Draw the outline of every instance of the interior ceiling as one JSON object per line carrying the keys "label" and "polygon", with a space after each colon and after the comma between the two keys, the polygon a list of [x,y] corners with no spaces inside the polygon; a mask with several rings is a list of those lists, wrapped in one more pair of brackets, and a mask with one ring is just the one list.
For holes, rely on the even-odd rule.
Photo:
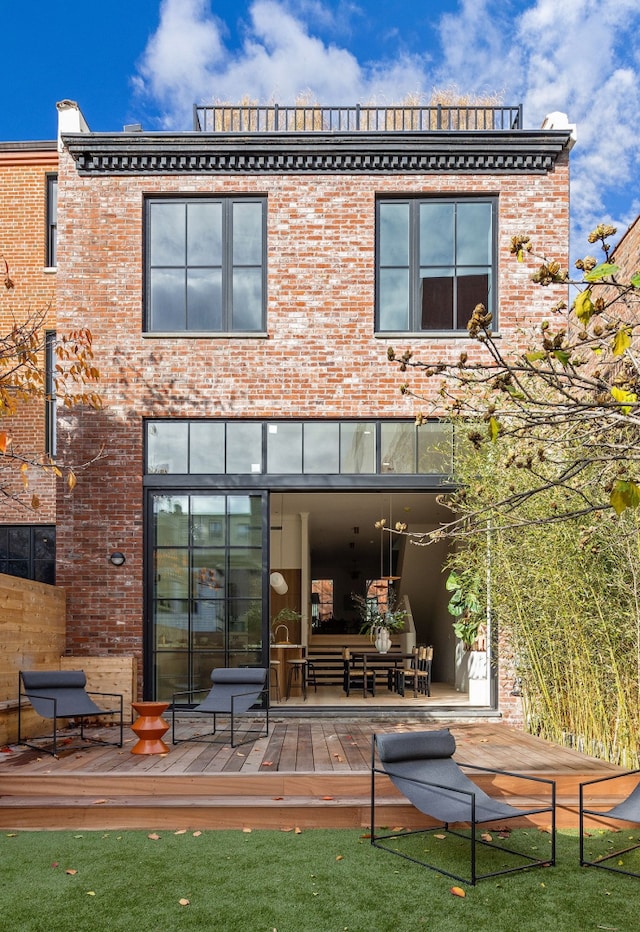
{"label": "interior ceiling", "polygon": [[[322,566],[332,563],[350,567],[371,578],[380,574],[381,531],[375,528],[375,522],[385,517],[387,526],[393,526],[398,521],[408,524],[408,530],[427,530],[451,519],[451,512],[437,503],[437,492],[308,492],[274,493],[271,500],[272,525],[277,524],[280,512],[287,514],[308,513],[312,573],[314,564]],[[389,535],[384,533],[384,573],[388,572]]]}

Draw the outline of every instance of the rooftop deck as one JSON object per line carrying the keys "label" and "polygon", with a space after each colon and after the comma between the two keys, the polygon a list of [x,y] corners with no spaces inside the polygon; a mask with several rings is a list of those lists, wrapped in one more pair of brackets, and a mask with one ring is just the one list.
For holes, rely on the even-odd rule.
{"label": "rooftop deck", "polygon": [[522,104],[515,106],[449,106],[440,104],[431,106],[411,106],[399,104],[394,106],[339,106],[301,105],[290,106],[238,104],[234,105],[218,104],[214,105],[195,105],[193,111],[194,131],[217,133],[367,132],[484,131],[521,129],[523,125]]}
{"label": "rooftop deck", "polygon": [[[134,733],[126,732],[124,747],[97,747],[81,751],[66,748],[57,759],[34,750],[15,748],[0,756],[0,829],[170,829],[367,827],[369,823],[371,740],[375,732],[448,727],[444,724],[370,718],[356,721],[332,716],[318,719],[286,718],[273,709],[271,733],[233,748],[220,735],[211,743],[186,742],[171,747],[169,754],[158,756],[131,755]],[[620,772],[620,768],[531,736],[500,723],[453,720],[448,724],[459,746],[455,756],[463,762],[556,779],[558,797],[558,824],[575,826],[579,782],[583,780]],[[378,810],[382,824],[412,826],[426,822],[390,785]],[[477,781],[497,791],[492,777]],[[514,791],[507,780],[501,780],[499,790]],[[617,792],[627,792],[631,787],[621,780]]]}

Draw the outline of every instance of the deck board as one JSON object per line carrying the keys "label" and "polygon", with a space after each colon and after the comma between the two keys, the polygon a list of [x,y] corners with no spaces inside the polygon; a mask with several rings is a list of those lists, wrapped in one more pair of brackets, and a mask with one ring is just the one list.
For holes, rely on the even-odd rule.
{"label": "deck board", "polygon": [[[269,736],[253,737],[232,749],[227,731],[207,742],[183,741],[162,755],[131,755],[136,738],[128,736],[124,748],[95,746],[82,751],[64,747],[58,759],[31,749],[15,748],[0,755],[0,828],[90,828],[162,826],[224,828],[250,824],[256,827],[367,825],[370,781],[371,742],[374,732],[401,732],[447,727],[441,724],[313,717],[309,719],[285,718],[273,722]],[[466,763],[556,779],[560,812],[567,825],[576,823],[577,786],[580,781],[623,771],[619,767],[534,737],[499,722],[453,721],[448,724],[457,741],[457,759]],[[404,824],[411,816],[404,800],[391,794],[386,813],[394,824]],[[500,787],[517,792],[504,777],[499,779]],[[620,794],[631,789],[620,780]]]}

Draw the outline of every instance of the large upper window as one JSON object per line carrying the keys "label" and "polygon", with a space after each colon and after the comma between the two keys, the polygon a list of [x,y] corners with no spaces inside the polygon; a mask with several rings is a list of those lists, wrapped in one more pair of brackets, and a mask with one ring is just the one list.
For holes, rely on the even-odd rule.
{"label": "large upper window", "polygon": [[266,202],[263,198],[183,198],[179,199],[148,199],[147,204],[146,331],[154,332],[262,332],[265,328],[265,290],[266,256],[265,242]]}
{"label": "large upper window", "polygon": [[377,206],[377,331],[404,332],[448,332],[464,331],[476,305],[481,303],[495,315],[495,199],[379,199]]}

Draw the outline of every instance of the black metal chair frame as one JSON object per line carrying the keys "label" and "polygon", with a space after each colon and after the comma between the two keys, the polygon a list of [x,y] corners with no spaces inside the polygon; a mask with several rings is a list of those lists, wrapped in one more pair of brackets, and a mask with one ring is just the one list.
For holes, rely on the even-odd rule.
{"label": "black metal chair frame", "polygon": [[[171,706],[172,718],[172,741],[174,745],[183,742],[207,742],[218,734],[217,717],[224,716],[230,719],[230,743],[232,748],[260,737],[269,736],[269,712],[270,672],[269,668],[247,668],[255,673],[256,669],[260,669],[264,675],[263,687],[258,689],[255,681],[250,689],[238,682],[236,690],[217,690],[223,694],[216,696],[216,684],[223,682],[213,677],[225,671],[233,670],[238,676],[244,668],[217,668],[212,671],[211,677],[213,685],[210,689],[195,689],[174,693]],[[212,731],[187,737],[178,737],[176,730],[176,714],[187,713],[192,716],[212,715]],[[265,727],[256,734],[256,730],[249,729],[242,741],[236,741],[236,718],[245,713],[250,713],[254,716],[261,711],[265,711]],[[196,695],[207,694],[202,702],[193,701]],[[180,701],[180,697],[189,697],[187,702]]]}
{"label": "black metal chair frame", "polygon": [[[444,820],[432,827],[376,835],[375,803],[376,775],[386,776],[395,783],[392,765],[388,768],[376,766],[376,749],[379,736],[374,734],[372,741],[370,837],[373,846],[392,853],[458,881],[475,886],[479,880],[532,868],[554,866],[556,859],[556,785],[554,780],[517,774],[512,772],[452,761],[462,773],[462,769],[505,776],[546,786],[550,793],[550,805],[523,810],[514,810],[513,815],[496,815],[487,819],[477,819],[476,809],[479,800],[493,800],[480,789],[467,791],[424,779],[400,778],[405,787],[407,783],[420,787],[443,791],[451,800],[452,796],[460,802],[467,802],[470,814],[468,819],[453,823]],[[470,869],[468,877],[451,872],[382,843],[412,835],[427,835],[443,831],[468,841],[470,848]],[[550,854],[549,858],[539,858],[478,836],[477,829],[489,823],[502,822],[509,819],[541,814],[549,812],[551,817]],[[526,862],[500,870],[479,873],[477,867],[477,851],[479,845],[521,858]],[[435,819],[439,819],[437,812],[416,806],[421,811]],[[469,827],[467,832],[450,826],[467,823]],[[495,803],[507,802],[496,798]],[[414,806],[415,802],[407,796]]]}
{"label": "black metal chair frame", "polygon": [[[79,722],[79,731],[64,734],[65,739],[79,737],[82,744],[74,744],[72,750],[84,750],[97,744],[101,745],[123,747],[123,694],[85,690],[86,676],[82,670],[59,671],[18,671],[18,744],[50,754],[54,757],[58,757],[59,720],[73,720]],[[44,718],[52,719],[53,729],[51,734],[37,737],[38,743],[34,743],[35,739],[26,740],[22,734],[22,699],[27,698],[35,711]],[[103,738],[85,735],[85,719],[94,719],[99,716],[119,716],[119,741],[110,742]],[[119,699],[119,708],[105,710],[93,701],[93,696]],[[46,742],[52,742],[52,749],[46,748]]]}
{"label": "black metal chair frame", "polygon": [[640,848],[640,842],[623,848],[602,856],[595,860],[588,860],[585,856],[585,835],[584,818],[586,814],[602,819],[617,819],[627,822],[640,822],[640,781],[624,800],[607,811],[590,809],[585,806],[585,788],[611,781],[640,774],[640,769],[634,770],[582,782],[579,787],[579,849],[580,865],[595,867],[629,876],[640,877],[640,872],[625,869],[618,864],[614,865],[605,862],[620,857]]}

